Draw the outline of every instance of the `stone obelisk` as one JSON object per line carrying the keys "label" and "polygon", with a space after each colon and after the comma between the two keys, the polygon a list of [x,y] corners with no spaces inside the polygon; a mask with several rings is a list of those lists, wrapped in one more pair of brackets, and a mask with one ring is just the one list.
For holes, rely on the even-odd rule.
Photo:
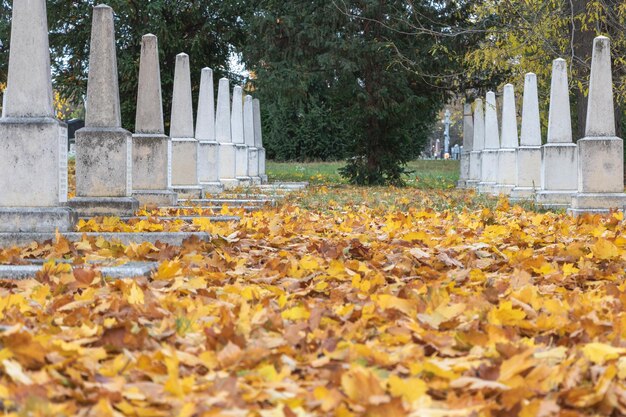
{"label": "stone obelisk", "polygon": [[468,180],[470,179],[470,152],[472,151],[473,145],[474,130],[471,104],[465,102],[464,106],[463,123],[463,149],[460,156],[460,178],[458,184],[458,188],[466,188]]}
{"label": "stone obelisk", "polygon": [[236,161],[236,177],[240,186],[250,187],[251,183],[251,179],[248,173],[248,151],[244,136],[243,101],[243,89],[239,86],[235,86],[233,92],[231,118],[231,124],[232,140],[235,145]]}
{"label": "stone obelisk", "polygon": [[46,6],[46,0],[20,0],[13,2],[9,64],[7,86],[4,98],[3,116],[0,120],[0,232],[37,232],[72,231],[78,217],[71,209],[62,206],[67,200],[67,140],[63,141],[62,126],[55,118],[52,90]]}
{"label": "stone obelisk", "polygon": [[122,127],[121,120],[113,10],[107,5],[97,5],[93,10],[85,127],[76,132],[76,198],[71,200],[69,204],[78,211],[81,216],[132,216],[138,208],[138,201],[132,197],[132,135]]}
{"label": "stone obelisk", "polygon": [[533,73],[528,73],[525,77],[520,145],[517,151],[517,158],[516,163],[517,177],[516,186],[511,193],[511,200],[533,199],[541,183],[541,146],[542,142],[541,133],[538,95],[537,82],[537,76]]}
{"label": "stone obelisk", "polygon": [[219,158],[220,180],[225,189],[234,189],[240,184],[236,178],[236,149],[232,140],[230,106],[230,86],[228,78],[222,78],[219,82],[216,118],[216,136],[219,143]]}
{"label": "stone obelisk", "polygon": [[497,111],[496,97],[494,92],[488,92],[486,97],[485,116],[485,148],[482,153],[480,182],[478,186],[479,192],[492,194],[495,193],[495,188],[497,180],[498,164],[498,156],[500,145],[500,141]]}
{"label": "stone obelisk", "polygon": [[199,184],[198,177],[198,142],[195,138],[191,82],[189,56],[183,52],[176,56],[170,129],[170,135],[172,143],[171,152],[171,178],[173,190],[183,197],[192,198],[202,198],[202,188]]}
{"label": "stone obelisk", "polygon": [[253,101],[254,129],[255,137],[255,145],[258,150],[259,172],[259,176],[264,184],[268,182],[268,178],[266,174],[266,152],[263,146],[262,125],[261,117],[260,100],[255,98]]}
{"label": "stone obelisk", "polygon": [[579,162],[578,167],[578,193],[573,197],[570,213],[577,215],[585,213],[606,213],[613,209],[618,209],[623,211],[626,204],[626,194],[624,194],[624,169],[623,140],[616,136],[616,130],[611,60],[610,41],[607,37],[595,37],[593,48],[586,127],[586,136],[578,141]]}
{"label": "stone obelisk", "polygon": [[567,69],[567,62],[560,58],[553,61],[547,143],[542,146],[541,181],[541,190],[537,191],[536,200],[538,204],[547,208],[566,208],[571,204],[572,196],[576,193],[578,185],[578,153],[577,146],[572,141],[572,130]]}
{"label": "stone obelisk", "polygon": [[245,142],[248,147],[248,173],[251,179],[252,185],[260,185],[262,181],[259,175],[258,149],[256,147],[255,143],[254,120],[253,97],[247,94],[244,101],[244,134]]}
{"label": "stone obelisk", "polygon": [[482,152],[484,148],[485,134],[485,127],[484,108],[482,99],[479,98],[474,101],[473,134],[473,144],[471,152],[470,150],[469,161],[470,166],[469,173],[469,179],[466,183],[468,188],[477,188],[481,175],[481,170]]}
{"label": "stone obelisk", "polygon": [[215,114],[214,79],[212,69],[208,68],[203,68],[201,75],[201,79],[198,104],[196,126],[196,138],[199,142],[198,165],[198,172],[200,184],[205,192],[212,194],[216,194],[221,192],[225,189],[219,179],[219,144],[216,139]]}
{"label": "stone obelisk", "polygon": [[164,130],[160,68],[157,36],[151,34],[143,35],[142,41],[139,76],[136,114],[135,131],[133,138],[133,195],[142,206],[172,206],[177,204],[177,195],[170,188],[169,167],[171,143],[169,137],[164,134]]}
{"label": "stone obelisk", "polygon": [[502,121],[502,140],[500,149],[498,153],[498,164],[497,183],[495,193],[509,195],[516,184],[517,179],[516,158],[519,145],[517,118],[514,87],[511,83],[504,86],[503,98]]}

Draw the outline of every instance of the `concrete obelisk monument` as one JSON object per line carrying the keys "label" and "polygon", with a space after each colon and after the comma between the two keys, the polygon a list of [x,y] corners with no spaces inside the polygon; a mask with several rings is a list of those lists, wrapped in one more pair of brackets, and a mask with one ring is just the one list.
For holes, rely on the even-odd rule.
{"label": "concrete obelisk monument", "polygon": [[198,166],[198,172],[200,184],[205,192],[214,194],[222,192],[224,188],[222,184],[219,180],[219,144],[216,139],[214,82],[213,71],[209,68],[203,68],[201,75],[201,79],[197,112],[196,131],[196,138],[199,143]]}
{"label": "concrete obelisk monument", "polygon": [[577,146],[572,141],[572,130],[567,69],[567,62],[560,58],[553,61],[547,143],[542,147],[541,189],[536,196],[537,204],[550,208],[566,208],[571,204],[572,196],[576,193],[578,186],[578,153]]}
{"label": "concrete obelisk monument", "polygon": [[578,193],[573,197],[570,213],[577,215],[584,213],[606,213],[613,209],[624,210],[626,203],[626,194],[624,194],[624,167],[623,140],[616,136],[616,132],[610,44],[610,39],[601,36],[594,40],[590,81],[588,106],[586,124],[586,137],[578,141],[579,160],[578,167]]}
{"label": "concrete obelisk monument", "polygon": [[469,173],[469,179],[467,182],[467,188],[477,188],[481,175],[481,170],[482,150],[484,149],[485,133],[485,127],[484,108],[482,99],[479,98],[474,101],[474,113],[473,124],[474,128],[473,141],[473,145],[469,157],[470,168]]}
{"label": "concrete obelisk monument", "polygon": [[463,125],[463,150],[460,157],[460,179],[458,183],[458,188],[466,188],[468,180],[470,179],[470,153],[473,147],[474,129],[471,104],[465,102],[464,106]]}
{"label": "concrete obelisk monument", "polygon": [[177,204],[177,195],[170,188],[169,167],[171,143],[169,138],[164,133],[160,69],[157,37],[151,34],[143,36],[142,42],[138,88],[135,130],[133,137],[133,196],[143,205],[171,206]]}
{"label": "concrete obelisk monument", "polygon": [[516,185],[517,175],[516,163],[517,149],[519,145],[518,135],[517,116],[514,87],[511,83],[504,86],[503,98],[502,121],[502,141],[500,149],[498,153],[498,163],[497,184],[495,190],[495,194],[504,194],[508,195]]}
{"label": "concrete obelisk monument", "polygon": [[253,98],[249,95],[245,97],[243,110],[244,112],[244,134],[245,142],[248,147],[248,173],[251,178],[252,185],[260,185],[262,181],[259,174],[258,150],[255,145],[254,119]]}
{"label": "concrete obelisk monument", "polygon": [[485,148],[482,153],[481,170],[480,182],[478,186],[479,192],[484,193],[494,193],[497,179],[498,165],[498,156],[500,145],[500,141],[497,111],[496,97],[494,92],[488,92],[486,97],[485,116]]}
{"label": "concrete obelisk monument", "polygon": [[138,208],[138,201],[132,197],[132,138],[130,133],[121,127],[121,120],[113,10],[107,5],[97,5],[93,10],[85,128],[76,131],[76,197],[68,203],[78,211],[81,216],[132,216]]}
{"label": "concrete obelisk monument", "polygon": [[216,136],[219,143],[219,156],[220,180],[226,190],[236,188],[239,184],[236,178],[236,148],[232,141],[230,107],[230,87],[228,79],[222,78],[219,82],[217,107],[216,116]]}
{"label": "concrete obelisk monument", "polygon": [[512,190],[511,197],[512,200],[517,200],[533,198],[541,183],[541,143],[542,145],[537,83],[537,78],[535,74],[529,72],[525,78],[520,145],[517,151],[516,170],[517,168],[517,178],[516,187]]}
{"label": "concrete obelisk monument", "polygon": [[243,101],[243,89],[239,86],[234,86],[233,95],[231,117],[231,124],[232,140],[235,145],[236,161],[236,177],[240,186],[251,186],[251,179],[248,173],[248,151],[244,136]]}
{"label": "concrete obelisk monument", "polygon": [[3,116],[0,120],[0,232],[37,232],[72,231],[77,219],[72,210],[62,206],[67,200],[67,142],[63,142],[59,123],[56,119],[53,105],[46,5],[46,0],[21,0],[13,2],[10,50],[7,89],[4,98]]}
{"label": "concrete obelisk monument", "polygon": [[264,184],[268,182],[268,178],[266,174],[266,152],[263,146],[262,125],[261,118],[261,114],[260,103],[259,99],[254,99],[253,102],[254,129],[255,137],[255,145],[258,150],[259,172],[259,176]]}
{"label": "concrete obelisk monument", "polygon": [[202,188],[199,184],[198,177],[198,142],[195,137],[189,57],[185,52],[176,56],[176,60],[171,114],[170,135],[172,143],[171,171],[172,187],[180,196],[195,198],[202,197]]}

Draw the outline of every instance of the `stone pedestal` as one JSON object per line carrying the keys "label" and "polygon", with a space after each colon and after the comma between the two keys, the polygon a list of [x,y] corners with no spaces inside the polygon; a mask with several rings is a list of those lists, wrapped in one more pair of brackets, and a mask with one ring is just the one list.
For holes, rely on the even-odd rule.
{"label": "stone pedestal", "polygon": [[247,145],[243,144],[235,144],[236,162],[236,178],[239,182],[240,186],[249,187],[251,184],[252,180],[248,173],[248,166],[249,162],[248,157],[248,149]]}
{"label": "stone pedestal", "polygon": [[206,193],[215,194],[220,193],[224,191],[224,186],[219,180],[219,143],[216,141],[199,141],[198,159],[203,162],[199,164],[198,169],[199,169],[198,174],[200,180],[200,184]]}
{"label": "stone pedestal", "polygon": [[626,203],[626,196],[623,192],[624,188],[623,173],[623,140],[617,137],[599,137],[595,138],[584,138],[578,141],[579,162],[578,167],[578,192],[572,197],[570,214],[577,215],[588,213],[607,213],[612,209],[624,210]]}
{"label": "stone pedestal", "polygon": [[198,172],[197,160],[199,142],[193,138],[172,138],[172,156],[171,160],[172,172],[172,189],[176,192],[180,194],[180,198],[198,197],[202,197],[203,187],[197,184]]}
{"label": "stone pedestal", "polygon": [[248,147],[248,171],[250,175],[251,179],[252,185],[260,185],[262,182],[260,175],[259,177],[258,169],[259,165],[258,158],[258,149],[255,147]]}
{"label": "stone pedestal", "polygon": [[548,208],[567,208],[571,203],[572,196],[576,193],[578,182],[578,150],[576,144],[570,143],[547,143],[542,148],[542,161],[541,184],[541,190],[537,192],[536,201],[538,204]]}
{"label": "stone pedestal", "polygon": [[460,160],[460,169],[461,175],[460,179],[457,184],[458,188],[467,188],[468,183],[470,176],[470,153],[465,151],[461,153]]}
{"label": "stone pedestal", "polygon": [[259,171],[259,177],[261,178],[261,182],[264,184],[268,183],[268,177],[266,174],[266,150],[263,148],[258,148]]}
{"label": "stone pedestal", "polygon": [[223,185],[225,190],[233,189],[239,186],[239,182],[236,178],[236,148],[234,143],[220,143],[219,149],[220,165],[220,181]]}
{"label": "stone pedestal", "polygon": [[517,159],[516,163],[517,177],[517,186],[511,192],[510,196],[512,201],[521,200],[534,199],[536,192],[540,189],[541,183],[541,146],[523,146],[517,149]]}
{"label": "stone pedestal", "polygon": [[498,167],[498,156],[499,152],[498,149],[486,149],[482,151],[481,160],[481,180],[478,184],[478,191],[481,193],[494,194],[496,191],[495,187],[496,187]]}
{"label": "stone pedestal", "polygon": [[515,186],[517,173],[516,161],[517,157],[516,149],[500,149],[498,152],[498,175],[497,184],[495,188],[495,194],[504,194],[509,195]]}
{"label": "stone pedestal", "polygon": [[80,217],[97,216],[131,216],[139,209],[139,202],[132,197],[132,136],[127,130],[120,128],[94,128],[88,127],[76,131],[76,198],[69,201],[69,206],[75,209]]}
{"label": "stone pedestal", "polygon": [[139,202],[140,206],[148,206],[152,205],[163,206],[171,206],[177,204],[177,194],[168,188],[168,159],[169,138],[161,134],[133,134],[133,195]]}
{"label": "stone pedestal", "polygon": [[467,188],[477,188],[481,174],[482,170],[482,151],[473,151],[469,153],[469,178],[466,183]]}

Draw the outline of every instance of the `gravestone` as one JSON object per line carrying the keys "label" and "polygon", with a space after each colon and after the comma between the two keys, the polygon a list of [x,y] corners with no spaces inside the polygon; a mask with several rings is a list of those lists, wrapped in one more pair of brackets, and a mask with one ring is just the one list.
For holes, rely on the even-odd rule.
{"label": "gravestone", "polygon": [[541,189],[535,197],[538,204],[548,208],[567,208],[571,203],[571,198],[576,192],[578,185],[578,155],[577,146],[572,141],[572,132],[567,67],[566,60],[556,58],[553,62],[547,143],[542,146],[541,181]]}
{"label": "gravestone", "polygon": [[233,95],[231,117],[231,124],[232,140],[235,145],[236,161],[236,177],[240,186],[245,186],[249,187],[251,184],[251,179],[248,173],[248,151],[244,136],[243,99],[243,89],[239,86],[234,86]]}
{"label": "gravestone", "polygon": [[542,145],[541,133],[538,94],[537,85],[537,78],[535,74],[529,73],[525,77],[520,145],[517,151],[517,159],[516,163],[517,175],[516,187],[511,191],[511,200],[517,200],[533,198],[535,194],[540,187],[541,181],[541,143]]}
{"label": "gravestone", "polygon": [[21,0],[13,3],[7,87],[4,97],[3,114],[0,123],[0,232],[48,232],[72,230],[77,220],[76,214],[70,209],[62,206],[67,200],[67,137],[63,133],[64,129],[55,118],[51,79],[46,6],[45,0]]}
{"label": "gravestone", "polygon": [[498,165],[497,182],[495,194],[502,194],[509,195],[516,184],[517,178],[516,159],[518,145],[519,147],[517,120],[514,86],[508,83],[504,88],[503,98],[502,121],[502,140],[500,149],[498,153]]}
{"label": "gravestone", "polygon": [[469,174],[469,179],[467,182],[467,187],[477,188],[481,175],[482,167],[482,152],[484,148],[485,134],[485,127],[484,108],[482,99],[479,98],[474,101],[474,111],[473,124],[474,130],[472,148],[469,154],[469,163],[470,167]]}
{"label": "gravestone", "polygon": [[255,139],[255,145],[258,150],[259,172],[259,176],[264,184],[268,182],[268,178],[266,174],[266,152],[263,146],[262,128],[261,115],[260,103],[259,99],[254,99],[253,102],[254,129]]}
{"label": "gravestone", "polygon": [[244,134],[245,142],[248,147],[248,173],[251,179],[252,185],[260,185],[262,181],[259,175],[259,171],[258,150],[255,145],[254,118],[253,99],[251,95],[246,95],[244,102]]}
{"label": "gravestone", "polygon": [[624,194],[624,167],[623,144],[622,138],[616,137],[615,117],[611,62],[610,39],[601,36],[594,39],[589,90],[589,95],[585,138],[578,141],[578,192],[572,199],[571,213],[575,215],[586,213],[606,213],[613,209],[623,210],[626,203],[626,194]]}
{"label": "gravestone", "polygon": [[91,38],[85,127],[76,132],[76,197],[69,202],[81,217],[98,216],[131,216],[138,208],[138,201],[132,197],[132,135],[121,126],[121,120],[113,10],[107,5],[94,6]]}
{"label": "gravestone", "polygon": [[219,144],[216,139],[215,116],[214,80],[212,68],[203,68],[201,75],[201,79],[197,112],[196,131],[196,138],[199,143],[198,168],[199,182],[205,192],[212,193],[219,193],[225,189],[219,179]]}
{"label": "gravestone", "polygon": [[228,79],[222,78],[219,82],[217,107],[216,118],[216,136],[219,143],[219,158],[220,180],[226,190],[236,188],[239,184],[236,178],[236,148],[232,140],[230,106],[230,85]]}
{"label": "gravestone", "polygon": [[494,92],[488,92],[486,97],[485,116],[485,148],[482,153],[481,160],[481,175],[478,187],[479,192],[493,194],[495,190],[497,180],[498,164],[498,157],[500,145],[500,140],[498,122],[496,97]]}
{"label": "gravestone", "polygon": [[158,42],[156,35],[146,34],[142,39],[136,113],[135,132],[133,136],[133,195],[142,206],[148,205],[169,206],[177,204],[177,194],[168,188],[171,183],[169,167],[171,143],[170,138],[164,134],[164,128]]}
{"label": "gravestone", "polygon": [[465,102],[464,106],[463,125],[463,148],[460,154],[460,179],[458,183],[458,188],[466,188],[468,184],[467,183],[470,178],[470,152],[472,151],[474,131],[472,112],[471,104]]}
{"label": "gravestone", "polygon": [[170,134],[172,144],[171,149],[171,175],[172,187],[181,197],[202,197],[202,188],[199,184],[198,177],[198,142],[195,138],[189,56],[182,52],[176,58],[171,117]]}

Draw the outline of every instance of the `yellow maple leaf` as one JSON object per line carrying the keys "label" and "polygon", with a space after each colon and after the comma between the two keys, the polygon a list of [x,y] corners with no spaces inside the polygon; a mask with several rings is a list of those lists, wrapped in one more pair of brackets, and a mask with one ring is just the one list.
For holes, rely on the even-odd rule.
{"label": "yellow maple leaf", "polygon": [[295,321],[308,319],[310,316],[310,312],[303,306],[299,306],[286,310],[281,313],[282,318],[288,320]]}
{"label": "yellow maple leaf", "polygon": [[626,349],[614,347],[610,345],[602,343],[595,342],[586,344],[582,349],[584,356],[590,361],[597,364],[601,365],[610,360],[617,359],[621,355],[626,353]]}
{"label": "yellow maple leaf", "polygon": [[427,385],[423,380],[416,378],[411,378],[403,379],[397,376],[393,375],[387,381],[390,393],[396,397],[401,397],[409,403],[413,403],[427,393],[428,389]]}
{"label": "yellow maple leaf", "polygon": [[619,256],[619,251],[618,247],[611,242],[605,239],[598,239],[591,249],[594,256],[595,257],[602,260],[608,260]]}
{"label": "yellow maple leaf", "polygon": [[525,319],[526,315],[522,310],[518,309],[514,309],[511,301],[503,301],[497,308],[489,311],[488,316],[489,323],[496,325],[517,325],[521,320]]}

